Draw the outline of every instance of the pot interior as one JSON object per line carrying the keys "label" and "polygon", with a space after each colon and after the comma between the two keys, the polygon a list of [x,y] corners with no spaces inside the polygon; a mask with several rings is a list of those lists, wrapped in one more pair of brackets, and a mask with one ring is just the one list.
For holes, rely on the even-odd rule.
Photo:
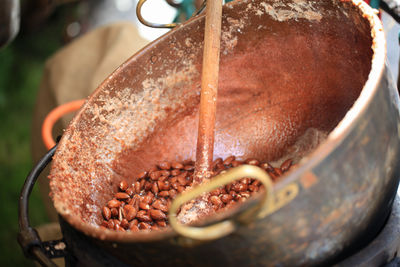
{"label": "pot interior", "polygon": [[[314,149],[341,120],[360,94],[371,68],[372,52],[371,26],[351,2],[331,1],[268,1],[236,1],[224,7],[215,145],[215,158],[234,155],[240,158],[256,158],[262,161],[279,161],[290,157],[298,160]],[[117,185],[122,178],[132,182],[139,173],[163,161],[194,159],[195,155],[202,55],[204,16],[199,16],[154,42],[126,62],[101,84],[74,119],[64,134],[54,158],[50,178],[54,203],[59,213],[75,226],[83,223],[95,228],[101,219],[101,208],[117,190]]]}

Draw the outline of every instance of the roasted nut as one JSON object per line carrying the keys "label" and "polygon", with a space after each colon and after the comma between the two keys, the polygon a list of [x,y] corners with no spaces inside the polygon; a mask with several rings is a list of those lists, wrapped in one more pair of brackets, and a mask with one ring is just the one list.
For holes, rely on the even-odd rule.
{"label": "roasted nut", "polygon": [[140,180],[140,189],[142,190],[144,188],[145,184],[147,181],[145,179],[141,179],[143,180]]}
{"label": "roasted nut", "polygon": [[150,178],[155,181],[159,179],[158,178],[161,176],[161,172],[159,171],[154,171],[156,172],[151,172],[149,175]]}
{"label": "roasted nut", "polygon": [[129,222],[129,226],[131,227],[133,225],[138,225],[138,220],[137,219],[133,219],[133,220]]}
{"label": "roasted nut", "polygon": [[157,182],[154,182],[152,188],[151,189],[154,194],[157,194],[159,191],[159,189],[157,185]]}
{"label": "roasted nut", "polygon": [[184,167],[185,166],[181,163],[177,162],[172,162],[171,167],[174,169],[183,169]]}
{"label": "roasted nut", "polygon": [[130,198],[129,194],[123,192],[119,192],[115,194],[115,198],[119,200],[126,200]]}
{"label": "roasted nut", "polygon": [[160,210],[164,212],[168,212],[168,208],[167,205],[163,204],[160,200],[156,200],[152,205],[152,207],[154,207],[156,209]]}
{"label": "roasted nut", "polygon": [[237,184],[233,185],[232,189],[236,191],[237,192],[243,192],[247,190],[248,188],[247,184],[245,184],[238,182],[240,183],[235,183]]}
{"label": "roasted nut", "polygon": [[239,202],[243,202],[247,200],[245,199],[247,198],[243,197],[240,196],[237,200]]}
{"label": "roasted nut", "polygon": [[177,190],[178,188],[178,186],[180,186],[178,182],[173,182],[171,185],[173,188]]}
{"label": "roasted nut", "polygon": [[134,195],[130,201],[129,200],[128,204],[131,205],[137,210],[139,209],[140,197],[139,195]]}
{"label": "roasted nut", "polygon": [[[177,177],[175,176],[173,177],[171,177],[168,182],[170,183],[170,184],[178,182],[177,181]],[[166,180],[165,182],[167,182]]]}
{"label": "roasted nut", "polygon": [[283,174],[280,168],[274,168],[275,173],[279,176],[282,176]]}
{"label": "roasted nut", "polygon": [[111,213],[111,217],[116,217],[120,214],[119,213],[117,208],[112,208],[110,209]]}
{"label": "roasted nut", "polygon": [[185,160],[181,163],[184,165],[194,165],[194,161],[190,159],[186,159],[188,160]]}
{"label": "roasted nut", "polygon": [[150,203],[153,202],[155,195],[156,194],[154,194],[150,191],[148,191],[146,195],[146,196],[150,198]]}
{"label": "roasted nut", "polygon": [[147,177],[148,173],[149,172],[144,171],[142,172],[138,175],[138,179],[143,179]]}
{"label": "roasted nut", "polygon": [[237,167],[243,164],[243,162],[242,161],[234,160],[234,162],[233,160],[231,164],[232,166],[233,167]]}
{"label": "roasted nut", "polygon": [[240,194],[242,198],[249,198],[250,197],[250,193],[246,192],[243,192]]}
{"label": "roasted nut", "polygon": [[151,229],[151,225],[147,224],[149,223],[142,222],[138,224],[138,228],[141,230],[149,230]]}
{"label": "roasted nut", "polygon": [[159,228],[157,225],[151,225],[151,229],[152,231],[156,231],[160,229]]}
{"label": "roasted nut", "polygon": [[126,192],[131,198],[135,192],[135,189],[132,187],[128,187],[130,188],[127,188],[125,192]]}
{"label": "roasted nut", "polygon": [[140,231],[139,227],[136,225],[131,225],[129,229],[131,230],[129,231],[135,232]]}
{"label": "roasted nut", "polygon": [[134,192],[138,194],[139,194],[142,188],[141,187],[141,183],[138,181],[137,181],[133,184],[134,186]]}
{"label": "roasted nut", "polygon": [[163,162],[159,164],[158,167],[163,170],[169,170],[171,168],[171,164],[168,162]]}
{"label": "roasted nut", "polygon": [[180,174],[181,172],[181,170],[179,169],[175,169],[171,171],[171,175],[174,176],[176,176]]}
{"label": "roasted nut", "polygon": [[267,162],[262,164],[261,163],[261,167],[267,171],[268,172],[274,172],[274,170],[273,166],[272,166],[268,163]]}
{"label": "roasted nut", "polygon": [[150,209],[150,205],[149,204],[144,202],[140,202],[139,204],[139,208],[143,210],[149,210]]}
{"label": "roasted nut", "polygon": [[170,186],[169,182],[167,181],[159,181],[157,182],[159,190],[163,191],[168,190],[169,190]]}
{"label": "roasted nut", "polygon": [[250,181],[251,182],[249,178],[242,178],[240,181],[240,183],[248,185],[249,183],[250,185]]}
{"label": "roasted nut", "polygon": [[224,164],[222,163],[218,164],[217,163],[216,169],[219,171],[225,170],[226,168]]}
{"label": "roasted nut", "polygon": [[169,196],[173,199],[176,197],[177,193],[178,192],[174,189],[170,189],[172,190],[169,190]]}
{"label": "roasted nut", "polygon": [[103,207],[103,212],[102,210],[103,218],[108,221],[111,217],[111,210],[107,207]]}
{"label": "roasted nut", "polygon": [[248,189],[252,192],[258,192],[259,191],[259,187],[252,184],[248,186]]}
{"label": "roasted nut", "polygon": [[115,223],[114,225],[114,220],[109,220],[108,222],[108,226],[106,226],[110,229],[114,229]]}
{"label": "roasted nut", "polygon": [[154,196],[149,195],[145,195],[145,196],[140,197],[140,202],[142,202],[148,204],[152,203]]}
{"label": "roasted nut", "polygon": [[212,168],[215,169],[216,169],[218,165],[223,164],[223,162],[222,158],[217,158],[212,164]]}
{"label": "roasted nut", "polygon": [[223,203],[219,197],[217,196],[211,196],[210,199],[209,199],[212,204],[218,207],[222,206],[223,204]]}
{"label": "roasted nut", "polygon": [[280,168],[282,172],[285,172],[289,170],[289,169],[292,165],[293,161],[292,159],[289,159],[285,161],[281,164]]}
{"label": "roasted nut", "polygon": [[178,192],[181,193],[185,190],[185,187],[179,185],[177,189]]}
{"label": "roasted nut", "polygon": [[137,211],[132,205],[125,205],[123,209],[124,211],[125,218],[129,221],[133,220],[136,217]]}
{"label": "roasted nut", "polygon": [[111,200],[107,203],[107,206],[110,208],[118,208],[121,204],[121,202],[116,199],[113,199]]}
{"label": "roasted nut", "polygon": [[119,184],[119,189],[122,191],[126,191],[129,186],[127,181],[126,180],[122,180]]}
{"label": "roasted nut", "polygon": [[167,217],[165,213],[160,210],[156,209],[151,209],[150,211],[149,209],[149,214],[152,219],[157,220],[165,220]]}
{"label": "roasted nut", "polygon": [[221,199],[222,202],[226,204],[230,202],[233,198],[231,195],[227,194],[223,194],[220,199]]}
{"label": "roasted nut", "polygon": [[162,177],[166,177],[170,176],[171,172],[167,170],[161,170],[160,173],[161,178]]}
{"label": "roasted nut", "polygon": [[119,224],[115,225],[115,229],[114,227],[115,230],[125,232],[125,229]]}
{"label": "roasted nut", "polygon": [[224,165],[227,166],[231,164],[235,159],[235,156],[230,156],[226,158],[223,162]]}
{"label": "roasted nut", "polygon": [[269,173],[268,173],[272,180],[275,181],[277,180],[279,176],[273,172]]}
{"label": "roasted nut", "polygon": [[261,163],[256,159],[248,159],[244,162],[247,164],[257,166]]}
{"label": "roasted nut", "polygon": [[121,207],[123,206],[119,207],[118,212],[118,220],[121,222],[123,218],[123,207]]}
{"label": "roasted nut", "polygon": [[158,181],[165,182],[163,181],[168,181],[169,177],[170,176],[160,176],[158,180]]}
{"label": "roasted nut", "polygon": [[127,219],[122,219],[121,222],[121,224],[120,224],[122,228],[126,229],[125,230],[129,229],[129,223]]}
{"label": "roasted nut", "polygon": [[218,188],[214,190],[209,193],[213,196],[219,196],[221,193],[221,188]]}
{"label": "roasted nut", "polygon": [[161,227],[166,227],[167,225],[168,224],[164,221],[156,221],[157,225]]}
{"label": "roasted nut", "polygon": [[169,191],[162,191],[158,193],[158,196],[161,197],[169,197]]}
{"label": "roasted nut", "polygon": [[187,178],[186,180],[187,173],[185,172],[181,173],[178,177],[177,175],[177,181],[180,185],[185,186],[188,182]]}
{"label": "roasted nut", "polygon": [[229,184],[225,186],[225,188],[226,192],[230,192],[232,187],[232,184]]}
{"label": "roasted nut", "polygon": [[185,165],[184,170],[189,171],[195,170],[194,169],[194,165]]}
{"label": "roasted nut", "polygon": [[145,222],[150,222],[152,221],[151,217],[147,214],[147,211],[143,210],[139,210],[141,211],[137,212],[136,218],[140,221]]}
{"label": "roasted nut", "polygon": [[120,221],[116,219],[113,219],[114,224],[114,228],[115,230],[117,226],[120,226]]}

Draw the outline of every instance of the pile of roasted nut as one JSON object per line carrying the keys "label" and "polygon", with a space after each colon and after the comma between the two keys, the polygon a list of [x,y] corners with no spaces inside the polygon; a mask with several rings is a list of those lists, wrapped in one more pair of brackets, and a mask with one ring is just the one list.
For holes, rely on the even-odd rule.
{"label": "pile of roasted nut", "polygon": [[[192,186],[193,181],[194,165],[193,161],[188,160],[183,162],[163,162],[149,170],[141,173],[134,179],[135,183],[129,184],[126,180],[122,180],[119,184],[118,192],[113,197],[102,209],[102,215],[104,219],[101,224],[101,228],[122,231],[158,230],[168,225],[167,215],[171,202],[176,196],[187,188]],[[229,207],[238,202],[244,201],[261,188],[262,186],[258,180],[247,178],[243,178],[239,180],[213,191],[207,196],[215,211]],[[218,158],[213,163],[213,169],[215,176],[226,170],[244,164],[254,165],[263,168],[270,176],[274,180],[276,180],[291,168],[293,161],[289,159],[282,163],[280,167],[274,167],[267,163],[261,163],[255,159],[249,159],[242,161],[236,159],[234,155],[224,159]]]}

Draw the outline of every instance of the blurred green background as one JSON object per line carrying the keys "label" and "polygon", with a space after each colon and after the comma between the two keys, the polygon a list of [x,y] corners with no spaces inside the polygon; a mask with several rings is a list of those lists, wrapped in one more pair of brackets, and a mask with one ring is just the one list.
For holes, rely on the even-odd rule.
{"label": "blurred green background", "polygon": [[[18,220],[18,204],[19,194],[25,179],[33,165],[30,146],[31,139],[30,137],[33,109],[44,66],[45,60],[63,45],[62,34],[65,21],[64,10],[58,10],[37,28],[25,32],[23,28],[15,40],[8,46],[0,51],[0,204],[0,266],[34,266],[33,261],[25,259],[17,242]],[[48,221],[43,204],[37,188],[35,188],[30,199],[30,216],[32,225],[37,226]]]}

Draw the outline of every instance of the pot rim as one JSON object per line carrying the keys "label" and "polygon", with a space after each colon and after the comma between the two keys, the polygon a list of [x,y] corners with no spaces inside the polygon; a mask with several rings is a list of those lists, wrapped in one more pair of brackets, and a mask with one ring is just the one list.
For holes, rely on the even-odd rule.
{"label": "pot rim", "polygon": [[[362,0],[352,0],[353,5],[359,8],[362,16],[368,20],[371,28],[372,44],[373,53],[370,72],[367,80],[359,96],[343,118],[339,123],[329,134],[326,140],[315,149],[309,156],[302,159],[295,170],[291,172],[283,179],[274,184],[274,190],[278,190],[299,179],[303,176],[308,173],[328,155],[337,148],[354,127],[355,123],[359,120],[362,114],[366,111],[378,89],[379,82],[381,81],[385,67],[386,51],[386,42],[382,24],[374,9]],[[75,228],[92,237],[113,242],[121,242],[125,243],[134,242],[149,242],[163,239],[178,235],[170,227],[154,232],[119,232],[106,229],[102,229],[98,226],[80,220],[73,214],[68,213],[62,205],[54,203],[55,208],[64,219]],[[181,28],[183,26],[179,25],[177,27],[147,45],[128,59],[122,64],[98,86],[96,90],[91,94],[70,124],[75,123],[82,114],[93,98],[103,88],[128,65],[132,64],[143,54]],[[193,23],[203,18],[204,14],[191,18],[185,25]],[[226,3],[226,5],[231,7],[242,1]],[[231,212],[227,211],[222,214],[224,216],[235,212]]]}

